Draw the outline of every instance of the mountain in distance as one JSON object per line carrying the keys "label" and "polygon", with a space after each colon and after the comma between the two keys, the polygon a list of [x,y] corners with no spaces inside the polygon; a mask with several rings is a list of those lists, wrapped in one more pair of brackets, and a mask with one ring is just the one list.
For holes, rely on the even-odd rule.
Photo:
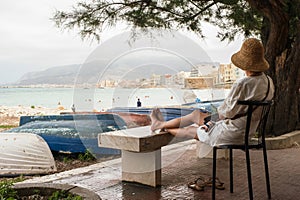
{"label": "mountain in distance", "polygon": [[74,83],[78,69],[80,68],[80,65],[77,64],[71,65],[52,67],[45,70],[41,71],[30,72],[23,75],[14,85],[31,85],[46,84],[50,84],[65,85]]}
{"label": "mountain in distance", "polygon": [[181,71],[190,71],[193,66],[202,63],[212,63],[209,57],[206,53],[197,43],[185,36],[177,32],[173,33],[169,32],[151,37],[146,36],[137,38],[133,41],[129,41],[130,33],[127,32],[116,36],[111,39],[106,41],[96,48],[83,64],[78,64],[54,67],[41,71],[27,73],[18,80],[16,84],[21,85],[48,84],[56,84],[60,85],[75,84],[82,84],[86,83],[93,84],[103,80],[127,80],[141,78],[149,78],[153,74],[175,74]]}

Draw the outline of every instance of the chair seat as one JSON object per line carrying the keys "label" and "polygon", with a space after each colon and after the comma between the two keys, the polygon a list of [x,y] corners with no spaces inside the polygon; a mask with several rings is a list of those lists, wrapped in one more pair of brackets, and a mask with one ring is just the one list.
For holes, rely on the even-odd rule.
{"label": "chair seat", "polygon": [[[214,146],[215,148],[222,149],[240,149],[242,150],[246,148],[245,144],[221,144]],[[253,148],[259,149],[263,147],[263,144],[261,143],[257,144],[257,143],[255,144],[250,144],[246,147],[249,149],[255,149]]]}

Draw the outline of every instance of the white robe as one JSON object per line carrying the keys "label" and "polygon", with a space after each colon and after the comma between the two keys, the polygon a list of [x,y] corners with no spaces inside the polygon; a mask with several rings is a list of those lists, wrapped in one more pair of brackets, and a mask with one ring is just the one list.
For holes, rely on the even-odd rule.
{"label": "white robe", "polygon": [[[267,75],[263,74],[262,75],[256,76],[244,77],[236,81],[233,85],[228,95],[225,99],[223,103],[218,109],[218,113],[227,119],[221,120],[216,122],[214,126],[210,128],[208,132],[204,132],[206,131],[200,127],[197,130],[197,135],[200,141],[211,146],[211,147],[218,144],[238,144],[244,142],[244,132],[245,130],[247,117],[245,116],[235,119],[230,119],[239,114],[247,113],[247,106],[237,105],[237,100],[256,100],[260,101],[264,99],[267,93],[268,85]],[[252,124],[250,132],[250,136],[254,134],[258,125],[261,111],[257,108],[252,115]],[[269,92],[266,100],[271,100],[274,95],[274,87],[273,82],[271,78],[269,78],[270,84]],[[207,147],[205,151],[208,151]]]}

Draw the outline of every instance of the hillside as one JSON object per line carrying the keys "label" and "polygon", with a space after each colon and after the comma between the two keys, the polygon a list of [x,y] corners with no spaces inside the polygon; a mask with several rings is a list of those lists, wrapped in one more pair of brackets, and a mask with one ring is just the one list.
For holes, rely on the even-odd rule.
{"label": "hillside", "polygon": [[118,35],[103,43],[87,58],[85,63],[63,66],[52,67],[48,69],[41,71],[27,73],[18,80],[16,84],[19,85],[46,84],[71,84],[96,83],[101,80],[114,79],[114,80],[148,78],[153,74],[175,74],[181,71],[190,71],[193,65],[204,63],[212,62],[204,50],[196,42],[181,34],[180,33],[164,33],[164,36],[160,35],[153,37],[141,37],[129,43],[130,33],[125,33]]}

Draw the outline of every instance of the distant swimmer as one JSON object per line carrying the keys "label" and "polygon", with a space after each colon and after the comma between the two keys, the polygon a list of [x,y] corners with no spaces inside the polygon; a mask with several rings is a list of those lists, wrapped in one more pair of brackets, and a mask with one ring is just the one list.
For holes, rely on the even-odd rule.
{"label": "distant swimmer", "polygon": [[74,113],[75,111],[75,105],[73,104],[71,108]]}
{"label": "distant swimmer", "polygon": [[141,101],[140,100],[139,98],[137,101],[137,107],[141,107],[142,105]]}

